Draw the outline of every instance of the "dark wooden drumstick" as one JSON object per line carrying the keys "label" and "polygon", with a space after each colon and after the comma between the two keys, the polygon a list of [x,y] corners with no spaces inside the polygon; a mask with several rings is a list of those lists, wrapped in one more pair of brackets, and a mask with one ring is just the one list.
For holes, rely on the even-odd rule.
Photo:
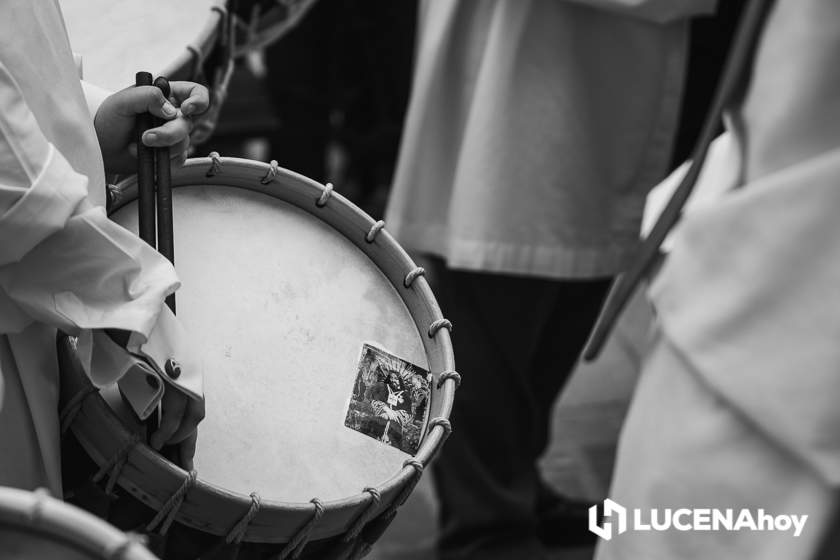
{"label": "dark wooden drumstick", "polygon": [[[138,230],[140,238],[153,247],[157,248],[155,185],[155,154],[153,149],[144,145],[141,138],[145,132],[154,126],[154,118],[149,112],[137,114],[136,121],[137,156],[138,162],[137,174],[138,194]],[[145,421],[148,436],[153,433],[159,428],[159,406]],[[136,72],[136,86],[153,86],[153,79],[150,72]]]}
{"label": "dark wooden drumstick", "polygon": [[[157,245],[160,253],[174,264],[174,247],[173,214],[171,186],[170,151],[168,147],[155,148],[156,181],[157,193]],[[167,100],[171,92],[168,80],[162,76],[154,80],[154,85],[160,89]],[[170,294],[165,301],[173,312],[175,312],[175,294]]]}
{"label": "dark wooden drumstick", "polygon": [[[156,248],[154,166],[154,153],[152,149],[144,145],[142,141],[143,134],[153,126],[152,114],[147,113],[137,114],[136,123],[137,157],[138,163],[137,172],[138,194],[138,229],[140,238],[151,246]],[[136,86],[152,86],[152,75],[147,72],[137,72],[136,77]]]}
{"label": "dark wooden drumstick", "polygon": [[[171,188],[170,149],[166,147],[155,148],[156,203],[157,201],[157,235],[158,251],[174,265],[174,251],[173,210]],[[180,458],[180,448],[177,444],[163,447],[160,451],[161,455],[182,466]],[[154,80],[154,85],[160,89],[164,97],[168,99],[171,93],[170,85],[167,78],[160,76]],[[166,299],[166,303],[174,314],[176,310],[175,294],[170,294]],[[148,424],[152,433],[159,428],[160,418],[155,414],[155,422]],[[170,370],[174,362],[169,359],[165,365],[166,375],[174,376]],[[157,124],[163,124],[164,120],[160,120]]]}

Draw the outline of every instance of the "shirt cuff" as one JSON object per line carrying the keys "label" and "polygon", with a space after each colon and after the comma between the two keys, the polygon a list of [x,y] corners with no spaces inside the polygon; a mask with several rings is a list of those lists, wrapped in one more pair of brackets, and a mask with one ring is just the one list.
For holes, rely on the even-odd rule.
{"label": "shirt cuff", "polygon": [[93,384],[100,389],[107,387],[116,382],[125,398],[140,419],[144,420],[150,416],[162,398],[164,391],[164,386],[157,371],[142,360],[130,354],[118,345],[102,330],[85,330],[80,334],[77,344],[77,353],[84,369]]}
{"label": "shirt cuff", "polygon": [[[164,381],[196,400],[203,400],[203,368],[199,357],[192,349],[182,325],[168,307],[164,306],[154,327],[147,338],[134,332],[129,340],[128,350],[145,358],[156,367],[157,372]],[[167,370],[167,363],[170,359],[178,367]]]}

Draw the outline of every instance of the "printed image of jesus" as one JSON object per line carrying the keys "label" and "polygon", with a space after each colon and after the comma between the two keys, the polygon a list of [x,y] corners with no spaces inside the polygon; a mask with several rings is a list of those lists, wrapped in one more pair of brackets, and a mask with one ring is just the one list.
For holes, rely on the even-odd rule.
{"label": "printed image of jesus", "polygon": [[413,455],[416,451],[425,421],[429,394],[429,374],[421,368],[372,345],[364,344],[353,393],[345,420],[346,426]]}

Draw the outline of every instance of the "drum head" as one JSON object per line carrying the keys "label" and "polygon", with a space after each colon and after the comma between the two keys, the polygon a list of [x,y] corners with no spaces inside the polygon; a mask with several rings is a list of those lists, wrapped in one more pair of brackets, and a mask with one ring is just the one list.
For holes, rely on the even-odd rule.
{"label": "drum head", "polygon": [[[374,437],[345,425],[352,396],[361,394],[357,384],[360,362],[365,362],[364,345],[428,370],[421,336],[403,301],[387,278],[361,250],[333,228],[303,210],[267,194],[238,188],[197,184],[174,188],[176,267],[183,286],[177,293],[177,313],[204,365],[207,416],[201,425],[195,465],[202,479],[226,489],[246,494],[257,490],[264,498],[304,502],[315,496],[328,501],[359,493],[364,487],[384,482],[401,469],[409,454]],[[132,231],[137,231],[136,202],[131,202],[111,217]]]}

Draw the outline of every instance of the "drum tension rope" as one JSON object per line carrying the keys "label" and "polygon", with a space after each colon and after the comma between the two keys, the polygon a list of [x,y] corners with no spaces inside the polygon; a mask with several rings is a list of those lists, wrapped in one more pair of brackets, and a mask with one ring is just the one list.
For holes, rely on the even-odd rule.
{"label": "drum tension rope", "polygon": [[187,494],[194,485],[197,479],[197,470],[191,470],[177,491],[166,501],[157,514],[146,526],[146,532],[150,533],[160,524],[158,532],[161,536],[165,536],[174,520]]}

